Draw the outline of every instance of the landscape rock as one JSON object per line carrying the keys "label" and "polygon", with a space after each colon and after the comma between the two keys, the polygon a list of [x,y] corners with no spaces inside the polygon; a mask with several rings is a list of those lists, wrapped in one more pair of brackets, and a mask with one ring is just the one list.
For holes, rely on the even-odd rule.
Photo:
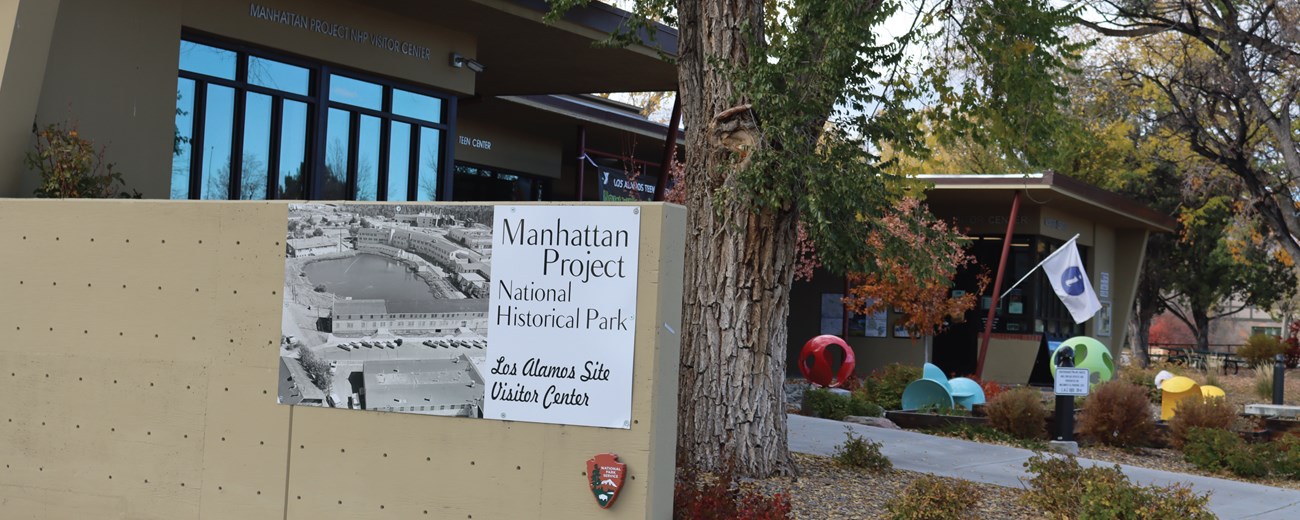
{"label": "landscape rock", "polygon": [[896,430],[900,429],[896,424],[888,419],[879,417],[855,416],[848,416],[843,420],[846,422],[863,425]]}

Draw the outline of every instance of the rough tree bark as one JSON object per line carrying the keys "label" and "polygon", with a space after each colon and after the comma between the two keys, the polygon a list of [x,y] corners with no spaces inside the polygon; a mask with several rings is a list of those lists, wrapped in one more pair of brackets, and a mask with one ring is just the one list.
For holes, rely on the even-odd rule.
{"label": "rough tree bark", "polygon": [[716,63],[745,63],[751,59],[763,59],[763,49],[752,48],[751,36],[741,27],[762,30],[762,0],[722,1],[678,1],[679,49],[679,76],[683,115],[687,122],[685,176],[687,189],[688,227],[684,296],[682,370],[679,407],[678,457],[684,464],[711,470],[733,463],[738,474],[756,476],[791,473],[783,395],[789,286],[792,282],[797,219],[794,209],[754,210],[733,197],[716,196],[745,160],[747,146],[762,146],[762,141],[733,131],[754,125],[748,108],[733,111],[739,101],[733,85]]}
{"label": "rough tree bark", "polygon": [[1147,260],[1142,267],[1140,280],[1137,288],[1135,301],[1136,339],[1133,349],[1134,356],[1140,367],[1145,368],[1150,365],[1150,330],[1154,317],[1162,307],[1160,293],[1163,288],[1163,266],[1150,261],[1151,258],[1162,258],[1166,256],[1165,252],[1154,244],[1147,244]]}

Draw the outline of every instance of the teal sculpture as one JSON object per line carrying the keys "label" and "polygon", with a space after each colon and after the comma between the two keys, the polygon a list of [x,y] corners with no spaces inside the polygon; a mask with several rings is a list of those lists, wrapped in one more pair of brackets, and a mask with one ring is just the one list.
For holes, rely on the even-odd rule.
{"label": "teal sculpture", "polygon": [[976,381],[963,377],[948,379],[940,368],[927,362],[923,368],[923,377],[908,384],[902,395],[902,406],[904,410],[917,410],[929,407],[952,408],[959,406],[969,410],[974,404],[984,404],[985,396],[982,388]]}

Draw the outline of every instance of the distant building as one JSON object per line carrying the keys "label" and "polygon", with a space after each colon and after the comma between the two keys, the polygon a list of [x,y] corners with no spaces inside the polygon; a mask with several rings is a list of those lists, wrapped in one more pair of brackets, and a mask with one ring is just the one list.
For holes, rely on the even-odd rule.
{"label": "distant building", "polygon": [[481,255],[486,258],[491,256],[491,246],[492,242],[491,229],[482,225],[475,225],[471,227],[456,227],[449,230],[447,234],[448,238],[457,243]]}
{"label": "distant building", "polygon": [[477,416],[482,406],[484,397],[483,378],[474,364],[465,355],[449,359],[378,361],[363,362],[363,403],[366,410],[402,412],[449,416]]}
{"label": "distant building", "polygon": [[[358,247],[364,247],[373,244],[380,244],[423,255],[450,273],[469,271],[469,265],[482,263],[485,258],[483,254],[465,246],[454,242],[444,235],[429,231],[383,227],[360,229],[357,236]],[[488,249],[490,254],[490,243]]]}
{"label": "distant building", "polygon": [[488,280],[481,275],[475,272],[464,272],[456,275],[459,282],[460,289],[468,296],[482,298],[488,296]]}
{"label": "distant building", "polygon": [[325,393],[314,385],[298,360],[293,358],[280,357],[279,395],[281,404],[290,404],[321,405],[325,400]]}
{"label": "distant building", "polygon": [[414,215],[400,215],[396,216],[395,220],[400,223],[404,223],[412,226],[429,228],[438,227],[444,227],[455,223],[455,219],[451,216],[439,214],[418,214]]}
{"label": "distant building", "polygon": [[317,237],[294,239],[287,240],[287,254],[291,257],[297,257],[314,256],[342,252],[342,246],[339,238],[330,236]]}
{"label": "distant building", "polygon": [[346,300],[335,302],[332,314],[332,330],[336,333],[373,333],[381,329],[385,329],[431,333],[449,333],[460,328],[469,329],[481,334],[487,333],[487,299],[411,300],[373,300]]}

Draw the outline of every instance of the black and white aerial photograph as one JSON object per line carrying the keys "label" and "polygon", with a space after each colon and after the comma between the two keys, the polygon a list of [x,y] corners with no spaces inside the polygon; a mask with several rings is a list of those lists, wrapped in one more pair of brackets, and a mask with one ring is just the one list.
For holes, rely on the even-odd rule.
{"label": "black and white aerial photograph", "polygon": [[283,404],[449,416],[481,417],[484,398],[484,365],[486,361],[488,294],[492,248],[492,206],[320,204],[289,205],[286,233],[286,258],[279,373],[278,401]]}

